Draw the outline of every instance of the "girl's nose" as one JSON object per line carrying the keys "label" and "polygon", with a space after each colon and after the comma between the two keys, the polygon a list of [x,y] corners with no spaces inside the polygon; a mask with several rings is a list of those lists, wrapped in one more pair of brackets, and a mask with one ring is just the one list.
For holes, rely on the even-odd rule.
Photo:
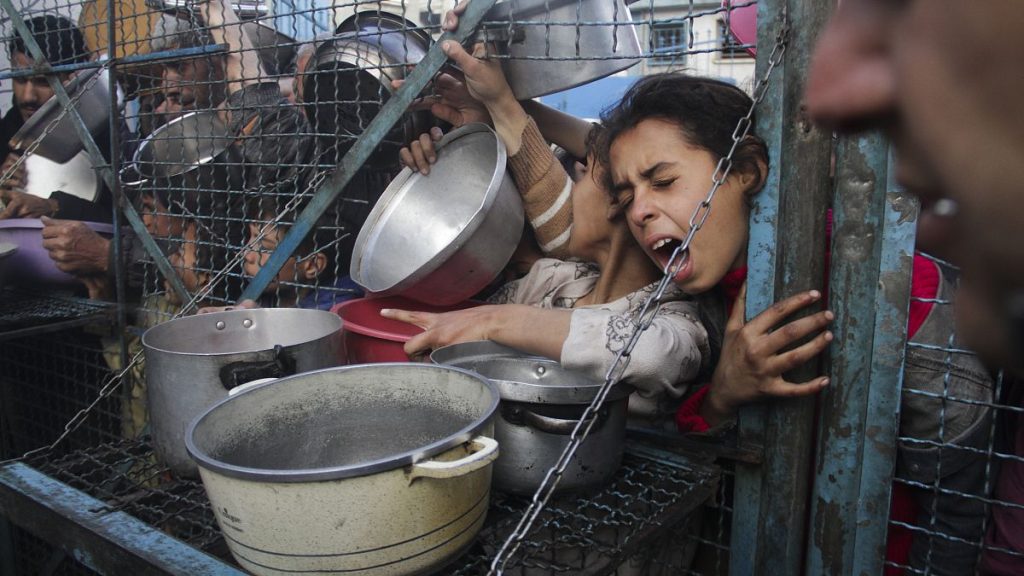
{"label": "girl's nose", "polygon": [[650,202],[647,195],[639,190],[634,192],[633,198],[628,209],[628,216],[635,226],[642,226],[648,223],[656,217],[656,212],[654,203]]}

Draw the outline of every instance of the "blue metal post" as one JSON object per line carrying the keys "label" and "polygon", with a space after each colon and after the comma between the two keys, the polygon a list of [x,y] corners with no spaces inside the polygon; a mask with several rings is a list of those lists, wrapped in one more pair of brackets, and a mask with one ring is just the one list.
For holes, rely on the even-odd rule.
{"label": "blue metal post", "polygon": [[341,161],[330,179],[321,186],[258,273],[246,288],[240,299],[257,299],[276,276],[283,265],[314,226],[316,221],[335,200],[351,179],[366,161],[412,102],[448,59],[441,50],[441,45],[448,40],[462,42],[472,34],[487,12],[494,4],[496,0],[473,0],[460,18],[459,30],[454,33],[445,33],[430,49],[406,80],[400,89],[394,93]]}
{"label": "blue metal post", "polygon": [[105,503],[49,477],[21,463],[13,463],[0,467],[0,510],[30,532],[60,547],[79,562],[102,574],[198,574],[232,576],[242,576],[243,572],[166,534],[123,512],[111,511]]}
{"label": "blue metal post", "polygon": [[[779,30],[788,21],[789,39],[784,61],[776,71],[758,113],[756,131],[767,142],[771,168],[763,191],[755,197],[748,248],[748,286],[746,308],[748,321],[775,302],[808,289],[823,289],[826,236],[825,220],[829,201],[828,175],[831,135],[811,125],[801,106],[807,65],[816,35],[828,17],[828,5],[814,0],[763,0],[758,3],[758,77],[762,76]],[[734,575],[765,574],[799,574],[803,564],[812,445],[814,399],[776,400],[741,410],[739,421],[739,441],[742,448],[762,449],[761,465],[737,463],[729,572]],[[788,381],[803,382],[821,375],[824,371],[816,360],[785,375]]]}
{"label": "blue metal post", "polygon": [[[63,85],[55,74],[49,73],[50,67],[43,53],[20,13],[13,5],[11,0],[0,0],[0,6],[8,16],[36,63],[36,67],[46,75],[55,96],[66,111],[79,138],[89,155],[94,168],[98,170],[109,189],[114,190],[117,177],[97,146],[78,111],[72,103]],[[170,283],[172,288],[178,295],[182,302],[188,302],[190,298],[187,290],[154,240],[148,232],[140,216],[130,202],[122,202],[121,207],[128,221],[151,256],[160,271]],[[115,158],[118,151],[113,151]]]}
{"label": "blue metal post", "polygon": [[890,492],[896,452],[896,432],[917,211],[913,201],[894,190],[887,144],[880,134],[842,141],[838,152],[834,244],[832,254],[832,307],[836,314],[836,339],[832,351],[832,384],[823,396],[819,426],[816,474],[812,504],[813,530],[808,553],[808,574],[882,574],[884,563]]}

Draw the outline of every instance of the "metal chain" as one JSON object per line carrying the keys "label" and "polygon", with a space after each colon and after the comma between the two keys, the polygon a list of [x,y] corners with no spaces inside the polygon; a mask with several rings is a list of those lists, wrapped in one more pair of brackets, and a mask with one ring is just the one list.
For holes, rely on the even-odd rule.
{"label": "metal chain", "polygon": [[775,44],[768,60],[768,67],[755,89],[750,107],[746,115],[739,120],[732,135],[732,146],[726,155],[720,159],[712,176],[712,185],[705,199],[698,205],[689,221],[690,228],[685,239],[675,250],[663,270],[664,274],[655,291],[647,298],[638,314],[638,318],[631,336],[624,348],[619,352],[606,374],[604,383],[591,403],[580,417],[570,436],[570,440],[554,466],[548,471],[515,529],[504,542],[491,563],[488,576],[504,573],[506,565],[516,552],[551,497],[568,465],[598,419],[594,417],[603,404],[610,391],[620,380],[629,362],[631,353],[643,332],[650,327],[660,306],[660,301],[675,274],[689,256],[689,247],[696,233],[705,223],[710,213],[711,203],[720,186],[725,182],[733,166],[733,157],[740,144],[749,132],[756,106],[764,99],[772,73],[781,61],[786,50],[789,26],[785,11],[781,28],[776,36]]}

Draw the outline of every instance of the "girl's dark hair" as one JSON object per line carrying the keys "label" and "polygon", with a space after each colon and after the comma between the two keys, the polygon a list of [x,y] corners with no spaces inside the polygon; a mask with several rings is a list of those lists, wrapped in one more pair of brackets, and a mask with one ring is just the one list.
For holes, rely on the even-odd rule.
{"label": "girl's dark hair", "polygon": [[[647,119],[661,119],[677,125],[688,142],[711,153],[717,160],[727,155],[732,145],[732,135],[738,123],[749,111],[753,100],[740,89],[722,81],[676,73],[663,73],[642,78],[630,88],[619,103],[603,112],[601,118],[604,129],[595,148],[601,161],[610,166],[610,146],[617,138]],[[767,166],[768,157],[766,144],[751,131],[734,153],[732,170],[756,175],[754,185],[747,191],[748,197],[760,191],[765,179],[760,162]]]}

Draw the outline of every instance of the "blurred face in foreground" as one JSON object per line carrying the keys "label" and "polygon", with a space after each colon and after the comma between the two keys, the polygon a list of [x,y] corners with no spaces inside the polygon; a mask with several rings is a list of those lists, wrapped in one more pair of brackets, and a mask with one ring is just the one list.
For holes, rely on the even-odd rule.
{"label": "blurred face in foreground", "polygon": [[1012,301],[1024,293],[1024,119],[1024,75],[1018,70],[1024,51],[1024,1],[996,0],[980,3],[951,0],[843,0],[821,36],[812,61],[806,97],[808,109],[817,121],[841,131],[881,128],[888,134],[897,149],[897,180],[923,203],[918,230],[918,247],[955,261],[974,284],[976,301],[986,301],[1000,310],[993,317],[1017,316],[1024,327],[1024,314],[1011,313]]}

